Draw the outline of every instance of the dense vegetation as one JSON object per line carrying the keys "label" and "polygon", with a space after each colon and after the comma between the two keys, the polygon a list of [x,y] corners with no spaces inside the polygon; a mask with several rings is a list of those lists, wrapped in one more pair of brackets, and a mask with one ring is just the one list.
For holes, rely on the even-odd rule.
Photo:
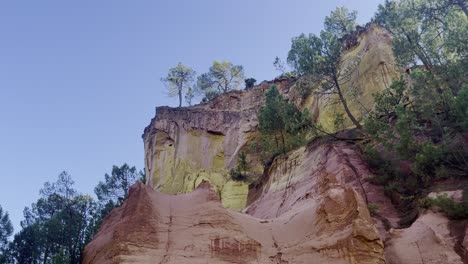
{"label": "dense vegetation", "polygon": [[[342,66],[340,57],[356,27],[356,12],[350,12],[345,8],[338,8],[325,18],[324,29],[318,36],[314,34],[302,34],[292,39],[292,44],[287,60],[293,71],[290,75],[299,77],[299,81],[306,80],[305,85],[297,85],[300,94],[305,97],[312,93],[318,96],[327,95],[336,95],[347,117],[359,132],[359,137],[365,139],[361,143],[364,153],[375,174],[371,182],[385,186],[385,192],[399,208],[403,216],[401,224],[406,226],[417,217],[421,198],[430,190],[436,180],[468,176],[468,150],[466,134],[468,129],[468,85],[466,72],[468,72],[468,22],[465,2],[445,0],[405,0],[395,1],[387,0],[378,9],[373,21],[393,34],[393,50],[398,66],[404,74],[380,93],[375,94],[375,107],[367,111],[362,125],[349,110],[342,87],[349,81],[351,73],[356,70],[359,60]],[[288,113],[286,109],[292,105],[272,89],[266,95],[266,106],[260,111],[259,119],[264,151],[274,146],[272,156],[290,150],[307,141],[304,135],[310,135],[310,128],[315,133],[329,134],[307,118],[305,123],[298,126],[306,129],[300,132],[288,130],[287,121],[295,122],[294,113]],[[424,203],[441,207],[451,217],[459,218],[468,216],[468,201],[458,204],[446,197],[441,197]],[[344,128],[345,116],[337,115],[335,119],[335,129]],[[280,59],[276,57],[274,65],[284,75],[286,70]],[[299,137],[298,144],[288,144],[284,138],[291,138],[295,136]],[[373,211],[377,210],[376,206],[371,206]]]}
{"label": "dense vegetation", "polygon": [[[395,57],[401,69],[407,69],[407,73],[385,90],[375,95],[375,109],[369,113],[364,126],[370,140],[365,148],[365,153],[369,161],[376,171],[375,182],[384,185],[387,193],[400,208],[405,216],[401,224],[405,225],[411,222],[417,215],[418,200],[432,185],[434,181],[451,177],[466,177],[468,173],[468,149],[466,136],[468,115],[468,84],[466,74],[468,70],[468,22],[465,10],[465,3],[453,1],[416,1],[403,0],[399,1],[387,1],[379,8],[374,20],[394,35],[393,48]],[[459,210],[468,209],[466,205],[454,205],[445,198],[435,199],[432,204],[440,206],[450,211],[449,207],[455,207]],[[468,215],[466,211],[455,215]]]}
{"label": "dense vegetation", "polygon": [[89,195],[79,193],[74,187],[74,181],[68,173],[62,172],[54,183],[46,182],[40,191],[41,197],[29,207],[24,208],[24,219],[21,223],[21,230],[14,235],[13,241],[7,241],[13,230],[8,214],[4,213],[0,206],[0,263],[81,263],[84,246],[90,241],[98,230],[104,217],[114,208],[120,206],[128,195],[128,188],[138,180],[144,180],[144,174],[124,163],[121,167],[113,166],[111,175],[105,174],[105,179],[98,184],[95,189],[97,200]]}

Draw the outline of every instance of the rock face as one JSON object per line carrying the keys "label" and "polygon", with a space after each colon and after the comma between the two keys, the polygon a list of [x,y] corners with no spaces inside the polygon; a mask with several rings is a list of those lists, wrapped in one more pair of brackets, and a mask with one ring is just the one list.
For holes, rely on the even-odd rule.
{"label": "rock face", "polygon": [[317,143],[300,149],[291,154],[288,160],[276,160],[269,171],[268,182],[257,190],[253,189],[251,195],[259,197],[242,214],[223,207],[218,199],[217,194],[205,180],[192,192],[187,194],[171,195],[163,194],[139,183],[132,187],[130,195],[124,205],[112,211],[94,240],[86,247],[84,263],[121,263],[125,262],[152,263],[284,263],[385,263],[383,244],[367,208],[365,201],[353,185],[359,185],[359,176],[353,172],[351,159],[344,163],[342,153],[333,149],[340,149],[354,155],[352,147],[345,144],[334,145]]}
{"label": "rock face", "polygon": [[[335,128],[333,123],[336,113],[343,113],[341,105],[332,103],[338,99],[334,96],[322,96],[312,93],[304,97],[300,92],[302,88],[313,89],[316,84],[307,82],[306,77],[299,80],[283,78],[269,82],[265,81],[253,88],[243,91],[233,91],[223,95],[206,104],[185,108],[157,107],[156,116],[145,130],[143,136],[145,151],[145,163],[147,182],[156,189],[165,193],[173,194],[190,192],[203,180],[209,181],[220,195],[222,203],[225,207],[240,210],[245,208],[248,190],[247,184],[230,181],[229,170],[236,166],[239,153],[248,150],[257,135],[258,122],[257,117],[258,110],[264,103],[264,93],[274,84],[283,95],[302,109],[308,108],[317,122],[332,132]],[[343,55],[341,66],[344,69],[352,69],[346,81],[343,81],[342,88],[351,110],[357,118],[361,119],[363,109],[371,109],[373,103],[372,94],[386,88],[391,81],[399,76],[392,54],[391,38],[388,32],[372,24],[355,35],[354,45],[349,46]],[[249,154],[250,168],[253,173],[262,174],[263,169],[257,156]],[[352,123],[345,121],[345,126]]]}
{"label": "rock face", "polygon": [[[304,87],[314,89],[314,84],[305,79],[282,78],[267,82],[245,91],[233,91],[218,97],[209,103],[183,108],[158,107],[154,118],[143,133],[147,186],[137,182],[131,189],[129,197],[122,206],[113,210],[104,220],[102,227],[85,249],[83,263],[244,263],[299,264],[303,263],[360,264],[374,263],[409,264],[463,263],[462,258],[468,263],[468,234],[465,222],[453,222],[438,213],[425,213],[407,229],[398,229],[399,214],[384,193],[383,187],[370,184],[367,179],[372,176],[357,147],[353,143],[324,138],[316,139],[307,145],[275,159],[265,172],[257,154],[247,151],[258,135],[257,113],[264,103],[264,93],[275,84],[282,95],[302,109],[308,108],[315,120],[328,130],[339,129],[333,126],[333,116],[342,112],[341,105],[332,105],[336,97],[302,93]],[[390,34],[374,25],[370,25],[348,38],[341,64],[341,69],[353,69],[342,87],[351,110],[358,119],[362,118],[362,109],[372,108],[372,94],[386,88],[398,75],[392,54]],[[257,180],[249,183],[231,180],[229,170],[237,165],[238,154],[243,151],[248,152],[249,168]],[[368,208],[369,204],[379,206],[372,218]],[[449,193],[461,199],[463,193],[456,191]]]}
{"label": "rock face", "polygon": [[456,242],[456,237],[449,231],[449,220],[443,215],[430,212],[418,218],[408,229],[394,230],[391,234],[392,238],[386,244],[386,248],[385,252],[387,263],[392,264],[406,263],[425,264],[464,264],[463,260],[455,250]]}
{"label": "rock face", "polygon": [[[156,116],[145,130],[143,137],[145,149],[145,162],[147,181],[150,185],[162,192],[173,194],[191,192],[203,180],[209,181],[220,195],[224,207],[240,210],[245,208],[248,190],[248,184],[230,181],[229,170],[237,164],[238,153],[247,149],[255,136],[258,124],[257,113],[264,100],[263,96],[265,92],[271,85],[275,85],[282,90],[287,90],[292,83],[293,79],[283,79],[272,82],[264,82],[260,85],[247,91],[234,91],[220,96],[208,104],[187,108],[180,108],[158,107]],[[252,166],[254,170],[261,171],[261,166],[257,165]]]}

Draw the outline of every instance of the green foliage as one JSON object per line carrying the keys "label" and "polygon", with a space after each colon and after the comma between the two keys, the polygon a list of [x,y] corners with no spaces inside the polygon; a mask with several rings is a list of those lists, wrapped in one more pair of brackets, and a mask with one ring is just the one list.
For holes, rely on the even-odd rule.
{"label": "green foliage", "polygon": [[383,26],[393,34],[394,53],[399,64],[403,67],[414,67],[422,63],[427,74],[431,75],[436,88],[441,93],[441,87],[449,88],[453,92],[460,87],[468,66],[466,59],[468,55],[468,23],[467,16],[461,12],[460,7],[467,7],[462,1],[444,0],[432,0],[428,1],[418,0],[404,0],[398,1],[386,0],[384,4],[380,5],[374,20]]}
{"label": "green foliage", "polygon": [[414,158],[414,162],[411,169],[417,175],[419,175],[424,182],[428,182],[430,180],[429,176],[437,176],[433,173],[440,167],[442,162],[442,158],[445,152],[441,146],[437,146],[430,142],[425,142],[420,145],[417,153]]}
{"label": "green foliage", "polygon": [[314,66],[319,63],[320,59],[321,52],[323,44],[321,39],[313,34],[306,35],[302,34],[297,37],[293,37],[291,47],[287,57],[287,61],[296,72],[301,75],[313,72],[315,68]]}
{"label": "green foliage", "polygon": [[104,175],[105,181],[100,181],[94,190],[96,195],[101,203],[105,204],[112,200],[116,204],[121,204],[128,196],[128,191],[131,185],[132,185],[138,180],[144,177],[144,173],[141,171],[137,171],[136,167],[131,167],[125,163],[120,167],[113,165],[111,175],[107,174]]}
{"label": "green foliage", "polygon": [[375,148],[370,145],[366,145],[363,152],[365,159],[373,170],[375,175],[369,179],[370,182],[378,185],[382,185],[388,188],[387,192],[394,190],[392,183],[398,180],[399,177],[398,172],[395,171],[390,161],[383,158]]}
{"label": "green foliage", "polygon": [[[166,77],[160,80],[165,84],[171,97],[175,96],[179,96],[179,107],[183,106],[182,105],[182,96],[184,92],[190,89],[191,85],[194,80],[194,77],[196,73],[192,68],[184,66],[180,61],[177,66],[173,68],[169,69],[169,71]],[[190,102],[193,97],[191,97],[189,101]],[[192,92],[193,94],[193,89]],[[187,99],[187,94],[186,97]]]}
{"label": "green foliage", "polygon": [[345,129],[345,128],[344,124],[345,120],[344,114],[336,112],[334,117],[333,120],[334,130],[337,131]]}
{"label": "green foliage", "polygon": [[265,107],[262,108],[259,113],[259,129],[261,133],[263,150],[271,155],[275,155],[279,153],[283,154],[290,150],[295,148],[305,143],[312,124],[308,111],[300,112],[294,104],[286,102],[275,86],[272,86],[265,95],[266,101]]}
{"label": "green foliage", "polygon": [[441,209],[449,218],[454,219],[464,219],[468,218],[468,203],[466,202],[457,203],[451,198],[446,195],[442,195],[435,198],[426,198],[420,201],[420,205],[425,208],[429,208],[435,206]]}
{"label": "green foliage", "polygon": [[360,62],[357,60],[345,68],[340,68],[340,60],[343,43],[341,37],[349,31],[355,24],[356,11],[349,13],[346,8],[338,8],[326,18],[325,25],[325,30],[321,32],[319,36],[312,34],[307,35],[303,34],[292,39],[291,49],[288,54],[287,61],[299,75],[310,75],[314,82],[318,84],[318,94],[337,94],[346,114],[356,127],[360,129],[361,125],[353,115],[349,109],[341,88],[342,85],[350,80],[351,75]]}
{"label": "green foliage", "polygon": [[245,173],[246,172],[247,172],[249,168],[248,169],[247,154],[245,152],[241,152],[238,158],[238,166],[240,171]]}
{"label": "green foliage", "polygon": [[330,15],[325,18],[324,26],[326,31],[331,33],[335,35],[340,38],[354,30],[356,26],[357,11],[350,12],[346,7],[336,7],[335,11],[332,11]]}
{"label": "green foliage", "polygon": [[230,170],[230,176],[232,180],[237,181],[243,181],[247,180],[248,172],[249,168],[248,166],[247,155],[245,152],[241,152],[238,157],[238,162],[236,168]]}
{"label": "green foliage", "polygon": [[468,130],[468,84],[464,84],[458,93],[454,100],[454,113],[457,126],[458,126],[463,130]]}
{"label": "green foliage", "polygon": [[145,175],[143,171],[137,171],[136,166],[131,167],[125,163],[119,167],[114,165],[112,168],[111,175],[106,173],[104,176],[104,181],[100,181],[94,190],[95,193],[98,199],[97,206],[92,225],[92,234],[94,234],[100,227],[104,218],[112,209],[120,206],[128,196],[129,187],[139,180],[145,183]]}
{"label": "green foliage", "polygon": [[374,94],[375,110],[375,114],[380,116],[385,115],[389,115],[396,112],[396,106],[406,103],[408,100],[405,95],[406,87],[406,83],[401,77],[401,79],[393,82],[388,89],[386,89],[381,92]]}
{"label": "green foliage", "polygon": [[192,106],[192,102],[195,97],[195,91],[193,87],[189,86],[186,93],[184,97],[186,102],[188,106]]}
{"label": "green foliage", "polygon": [[221,94],[220,92],[216,91],[207,91],[206,90],[205,95],[202,99],[201,102],[204,103],[208,102],[213,100]]}
{"label": "green foliage", "polygon": [[200,75],[197,80],[197,85],[199,90],[205,94],[205,97],[211,100],[208,96],[208,93],[215,94],[225,93],[231,90],[239,89],[241,85],[244,80],[244,71],[243,66],[239,65],[234,65],[230,62],[226,61],[217,62],[219,61],[214,61],[208,72]]}
{"label": "green foliage", "polygon": [[274,68],[278,71],[282,73],[280,74],[285,74],[286,72],[286,68],[284,64],[280,58],[279,57],[275,57],[275,59],[273,63]]}
{"label": "green foliage", "polygon": [[6,261],[6,253],[8,242],[8,237],[12,235],[13,231],[13,227],[11,221],[10,221],[8,212],[4,212],[2,207],[0,205],[0,263],[5,263]]}
{"label": "green foliage", "polygon": [[238,168],[235,168],[230,170],[230,176],[232,180],[237,181],[245,181],[247,179],[246,175],[241,172]]}
{"label": "green foliage", "polygon": [[255,84],[257,80],[253,78],[247,78],[249,79],[245,79],[245,88],[247,89],[252,88]]}
{"label": "green foliage", "polygon": [[[468,152],[463,134],[466,130],[468,92],[466,74],[468,70],[468,20],[466,14],[466,5],[463,1],[443,0],[388,0],[380,6],[374,20],[382,25],[392,33],[394,54],[399,65],[407,69],[408,75],[395,82],[387,89],[375,95],[375,108],[367,116],[364,127],[374,145],[381,145],[388,161],[369,161],[377,173],[387,172],[386,176],[377,176],[375,181],[385,186],[386,194],[392,197],[400,196],[397,201],[404,201],[401,207],[406,211],[408,220],[414,219],[415,212],[413,204],[415,199],[438,178],[463,176],[467,174]],[[431,202],[438,204],[451,217],[460,218],[463,214],[463,207],[446,198],[438,198]],[[393,167],[388,164],[409,164],[410,169],[403,174],[390,173]]]}
{"label": "green foliage", "polygon": [[379,207],[379,205],[371,203],[370,203],[366,206],[368,206],[368,209],[371,215],[374,216],[377,214]]}
{"label": "green foliage", "polygon": [[29,207],[24,208],[24,219],[21,223],[22,229],[15,235],[13,240],[8,247],[8,257],[7,262],[16,263],[81,263],[84,246],[91,240],[101,224],[104,217],[114,208],[120,205],[128,195],[128,187],[145,175],[141,172],[137,172],[135,168],[125,164],[120,167],[114,166],[111,175],[105,174],[105,182],[100,182],[95,190],[98,197],[98,202],[88,195],[78,193],[74,186],[74,182],[69,174],[64,172],[59,175],[56,182],[46,182],[40,191],[41,197]]}
{"label": "green foliage", "polygon": [[68,263],[81,263],[82,259],[82,252],[84,247],[91,237],[89,233],[93,215],[96,209],[96,204],[90,196],[79,194],[73,187],[74,183],[71,177],[66,172],[62,172],[55,183],[46,182],[41,190],[41,198],[29,208],[25,208],[24,213],[25,219],[21,224],[23,228],[14,238],[9,250],[13,259],[19,263],[48,263],[59,258]]}

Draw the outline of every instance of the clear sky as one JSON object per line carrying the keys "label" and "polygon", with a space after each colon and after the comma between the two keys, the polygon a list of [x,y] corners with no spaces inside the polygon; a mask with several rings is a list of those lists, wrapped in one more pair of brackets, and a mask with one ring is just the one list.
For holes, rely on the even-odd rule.
{"label": "clear sky", "polygon": [[37,200],[39,190],[45,181],[54,181],[62,170],[68,171],[75,180],[77,189],[84,193],[92,193],[95,186],[114,165],[129,164],[143,169],[143,144],[140,135],[155,113],[155,105],[177,105],[177,98],[168,98],[160,79],[167,74],[167,70],[180,62],[192,67],[199,73],[207,71],[213,60],[228,60],[244,66],[247,77],[253,77],[259,81],[272,79],[278,74],[271,65],[276,55],[285,60],[292,38],[302,33],[317,33],[322,29],[324,17],[337,6],[344,6],[358,11],[358,22],[367,23],[381,0],[283,0],[197,0],[82,0],[78,1],[48,0],[35,1],[11,0],[0,3],[0,205],[9,212],[17,233],[24,208]]}

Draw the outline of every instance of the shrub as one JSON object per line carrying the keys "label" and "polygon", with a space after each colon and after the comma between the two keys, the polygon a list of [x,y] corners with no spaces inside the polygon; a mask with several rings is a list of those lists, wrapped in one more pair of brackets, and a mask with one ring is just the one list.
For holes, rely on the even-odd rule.
{"label": "shrub", "polygon": [[468,203],[466,202],[457,203],[451,198],[445,194],[434,198],[425,198],[420,201],[420,206],[424,208],[429,208],[433,206],[440,208],[450,219],[464,219],[468,218]]}
{"label": "shrub", "polygon": [[376,215],[379,208],[379,205],[371,203],[368,204],[368,209],[371,215],[374,216]]}
{"label": "shrub", "polygon": [[247,78],[249,79],[245,79],[245,88],[247,89],[252,88],[255,84],[256,83],[256,79],[252,78]]}
{"label": "shrub", "polygon": [[231,169],[230,172],[230,176],[232,180],[237,181],[245,181],[247,178],[245,174],[244,176],[244,174],[240,172],[238,168],[234,168],[236,169]]}
{"label": "shrub", "polygon": [[248,167],[247,156],[245,152],[241,152],[238,156],[238,163],[236,167],[230,170],[230,176],[232,180],[237,181],[243,181],[247,180],[247,172],[249,168]]}

